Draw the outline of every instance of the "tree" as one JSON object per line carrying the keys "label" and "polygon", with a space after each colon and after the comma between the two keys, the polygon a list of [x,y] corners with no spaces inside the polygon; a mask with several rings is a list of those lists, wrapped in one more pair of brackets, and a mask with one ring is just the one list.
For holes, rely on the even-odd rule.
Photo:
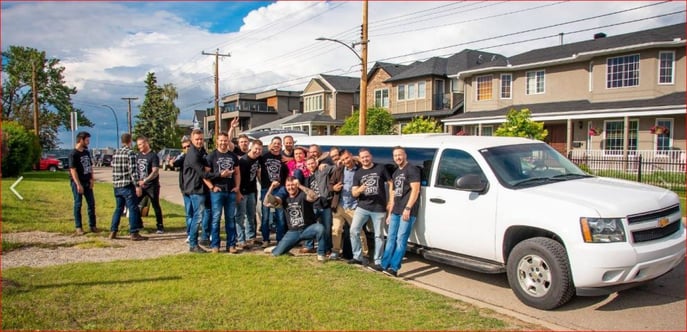
{"label": "tree", "polygon": [[2,177],[14,177],[22,174],[25,170],[29,170],[34,163],[39,161],[40,153],[40,148],[38,138],[35,134],[28,130],[22,125],[13,121],[3,121],[2,125],[3,145],[5,150],[2,156]]}
{"label": "tree", "polygon": [[402,128],[402,134],[427,133],[438,133],[442,132],[442,127],[435,119],[427,117],[427,118],[420,116],[421,117],[416,117],[410,122]]}
{"label": "tree", "polygon": [[499,126],[495,132],[495,136],[522,137],[530,138],[540,140],[544,140],[548,134],[547,130],[543,128],[544,124],[543,122],[535,122],[530,119],[531,115],[529,109],[523,109],[517,112],[515,109],[511,109],[508,113],[506,118],[506,122]]}
{"label": "tree", "polygon": [[[367,118],[366,129],[367,135],[386,135],[393,134],[393,119],[389,113],[384,108],[372,108],[367,110]],[[359,123],[359,110],[356,110],[352,115],[345,119],[343,126],[338,131],[338,135],[358,135]]]}
{"label": "tree", "polygon": [[59,60],[54,58],[46,59],[46,54],[33,48],[17,46],[10,46],[8,51],[2,52],[3,60],[3,71],[7,74],[3,80],[2,101],[2,121],[15,121],[28,130],[34,130],[33,113],[33,78],[35,74],[37,97],[37,102],[39,109],[40,145],[45,149],[54,149],[60,144],[56,134],[61,127],[70,128],[71,111],[77,112],[80,126],[93,127],[92,122],[84,115],[82,110],[73,108],[71,97],[77,93],[76,88],[66,86],[64,78],[64,67],[60,65]]}
{"label": "tree", "polygon": [[173,102],[179,97],[176,88],[171,84],[166,84],[162,87],[157,85],[157,80],[154,73],[148,73],[145,81],[146,87],[146,92],[144,101],[140,108],[140,113],[136,116],[138,120],[134,127],[134,136],[144,136],[148,138],[153,151],[158,151],[166,147],[175,146],[179,140],[176,124],[179,113],[179,109]]}

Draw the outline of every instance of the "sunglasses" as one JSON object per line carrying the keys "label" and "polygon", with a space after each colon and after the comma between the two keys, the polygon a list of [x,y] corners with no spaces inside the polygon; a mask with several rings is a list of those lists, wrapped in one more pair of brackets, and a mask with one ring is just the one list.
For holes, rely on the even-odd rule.
{"label": "sunglasses", "polygon": [[186,149],[190,147],[190,145],[186,145],[181,147],[183,148],[181,149]]}

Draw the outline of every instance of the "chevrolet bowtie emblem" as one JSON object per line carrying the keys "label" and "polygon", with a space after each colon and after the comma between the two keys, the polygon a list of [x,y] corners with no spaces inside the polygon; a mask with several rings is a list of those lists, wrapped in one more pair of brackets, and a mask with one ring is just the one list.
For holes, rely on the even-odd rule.
{"label": "chevrolet bowtie emblem", "polygon": [[661,228],[666,227],[670,222],[670,221],[667,217],[663,217],[658,220],[658,226]]}

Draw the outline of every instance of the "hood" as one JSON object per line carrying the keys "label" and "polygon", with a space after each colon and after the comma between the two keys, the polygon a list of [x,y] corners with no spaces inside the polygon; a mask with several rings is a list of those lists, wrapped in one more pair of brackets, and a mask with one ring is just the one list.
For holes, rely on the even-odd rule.
{"label": "hood", "polygon": [[599,177],[581,179],[565,181],[524,189],[529,194],[540,196],[551,199],[559,199],[571,204],[575,204],[596,210],[600,217],[624,217],[629,215],[661,209],[679,203],[678,195],[669,190],[649,185],[623,180]]}

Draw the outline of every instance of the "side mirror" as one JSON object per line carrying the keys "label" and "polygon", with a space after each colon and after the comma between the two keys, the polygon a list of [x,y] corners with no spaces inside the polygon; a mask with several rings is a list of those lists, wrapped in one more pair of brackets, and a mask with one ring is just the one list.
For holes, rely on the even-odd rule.
{"label": "side mirror", "polygon": [[457,179],[456,179],[454,187],[460,190],[475,192],[480,193],[485,193],[488,188],[488,182],[484,180],[481,176],[474,174],[468,174]]}

